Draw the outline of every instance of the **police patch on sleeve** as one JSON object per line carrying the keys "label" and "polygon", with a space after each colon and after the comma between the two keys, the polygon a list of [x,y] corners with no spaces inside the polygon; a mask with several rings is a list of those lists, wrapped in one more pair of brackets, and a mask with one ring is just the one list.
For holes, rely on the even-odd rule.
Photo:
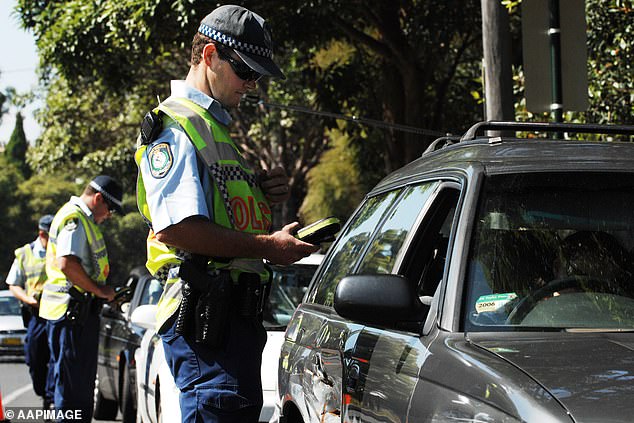
{"label": "police patch on sleeve", "polygon": [[170,170],[173,164],[173,157],[169,143],[159,143],[152,147],[148,153],[151,175],[155,178],[163,178]]}
{"label": "police patch on sleeve", "polygon": [[77,219],[71,219],[67,221],[64,226],[64,230],[71,232],[76,230],[78,226],[78,222]]}

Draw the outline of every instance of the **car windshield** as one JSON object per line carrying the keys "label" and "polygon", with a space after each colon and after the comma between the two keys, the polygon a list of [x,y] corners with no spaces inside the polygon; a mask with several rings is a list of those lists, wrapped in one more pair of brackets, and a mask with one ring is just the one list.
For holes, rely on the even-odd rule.
{"label": "car windshield", "polygon": [[485,182],[479,204],[471,244],[467,275],[467,298],[464,323],[466,331],[515,330],[634,330],[634,261],[632,253],[634,246],[634,174],[614,173],[559,173],[512,174],[491,176]]}
{"label": "car windshield", "polygon": [[273,266],[273,274],[271,290],[268,301],[265,306],[263,323],[266,328],[285,328],[299,303],[300,303],[317,268],[317,265],[304,265],[297,264],[289,266]]}
{"label": "car windshield", "polygon": [[11,296],[2,296],[0,299],[0,316],[15,316],[20,315],[20,306],[18,301],[15,297]]}

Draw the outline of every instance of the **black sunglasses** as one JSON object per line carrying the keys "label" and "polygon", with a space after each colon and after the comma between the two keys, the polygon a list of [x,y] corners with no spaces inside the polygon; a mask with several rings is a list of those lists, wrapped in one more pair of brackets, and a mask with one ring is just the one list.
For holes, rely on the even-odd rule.
{"label": "black sunglasses", "polygon": [[110,214],[114,214],[116,213],[116,209],[114,205],[102,194],[102,198],[106,205]]}
{"label": "black sunglasses", "polygon": [[231,67],[236,75],[241,79],[245,81],[255,81],[259,80],[263,75],[251,69],[248,65],[241,61],[234,59],[225,48],[219,47],[216,43],[216,50],[221,60],[228,62]]}

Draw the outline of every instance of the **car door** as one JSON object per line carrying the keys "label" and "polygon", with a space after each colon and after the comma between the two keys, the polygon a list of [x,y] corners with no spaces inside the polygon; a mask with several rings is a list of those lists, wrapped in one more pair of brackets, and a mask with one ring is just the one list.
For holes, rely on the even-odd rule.
{"label": "car door", "polygon": [[376,229],[387,211],[391,209],[400,192],[397,190],[367,199],[343,230],[325,258],[309,290],[289,323],[280,355],[279,393],[289,392],[292,400],[305,422],[340,421],[343,377],[344,370],[343,351],[353,350],[356,337],[363,326],[346,320],[337,315],[333,308],[334,293],[339,280],[352,272]]}
{"label": "car door", "polygon": [[[361,274],[397,273],[407,277],[411,284],[415,284],[423,303],[429,306],[433,295],[438,291],[446,266],[445,262],[459,194],[459,185],[452,182],[432,181],[408,188],[403,194],[401,201],[396,204],[377,233],[355,272]],[[403,422],[407,420],[411,398],[419,379],[419,371],[430,354],[428,347],[434,338],[421,336],[424,320],[396,328],[386,328],[375,326],[364,326],[358,334],[352,350],[345,351],[344,392],[344,422],[366,421]]]}
{"label": "car door", "polygon": [[[119,354],[126,347],[128,327],[126,315],[130,302],[122,304],[112,304],[106,303],[101,312],[100,337],[98,363],[99,391],[103,394],[106,399],[118,399],[119,365]],[[128,279],[125,285],[135,289],[138,279],[137,275],[131,274]]]}

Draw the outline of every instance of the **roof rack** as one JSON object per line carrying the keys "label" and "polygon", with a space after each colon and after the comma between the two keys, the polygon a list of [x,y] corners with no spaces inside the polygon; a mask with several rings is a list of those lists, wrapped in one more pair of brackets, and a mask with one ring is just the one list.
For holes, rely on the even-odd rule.
{"label": "roof rack", "polygon": [[423,153],[423,156],[437,150],[454,144],[460,142],[460,136],[452,136],[448,135],[446,136],[440,137],[434,140],[426,149]]}
{"label": "roof rack", "polygon": [[460,140],[461,141],[473,140],[479,136],[484,135],[484,131],[488,130],[507,131],[531,131],[561,133],[569,132],[574,133],[620,134],[627,135],[634,135],[634,125],[611,125],[589,124],[557,123],[533,122],[492,121],[486,121],[477,123],[470,127]]}

